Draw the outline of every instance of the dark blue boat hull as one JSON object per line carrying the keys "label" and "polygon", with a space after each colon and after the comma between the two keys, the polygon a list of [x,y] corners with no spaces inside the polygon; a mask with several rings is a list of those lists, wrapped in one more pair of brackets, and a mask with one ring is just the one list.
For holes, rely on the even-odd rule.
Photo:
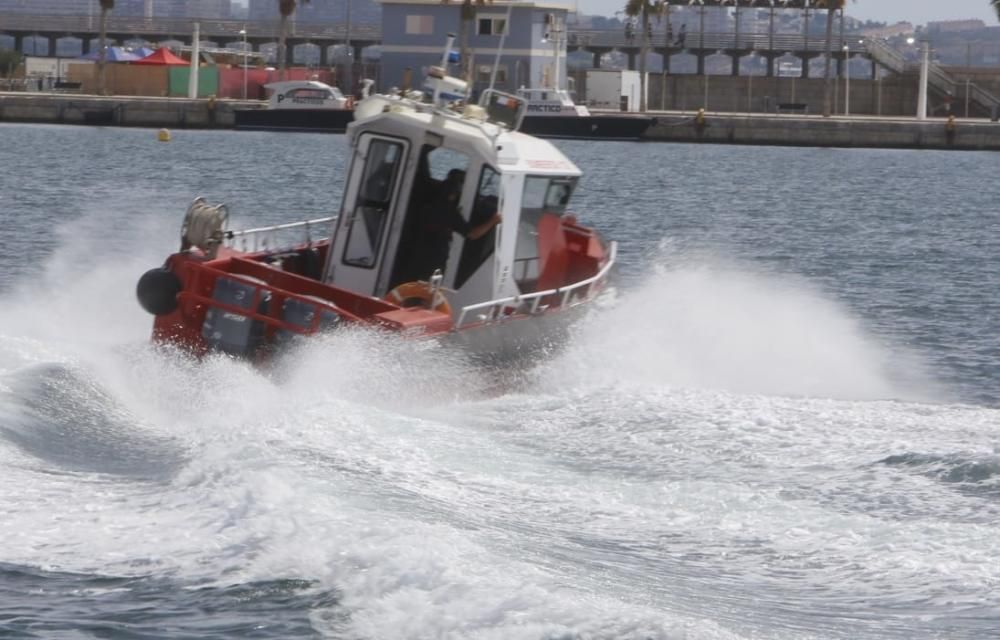
{"label": "dark blue boat hull", "polygon": [[239,130],[288,131],[334,133],[344,133],[347,125],[353,118],[353,111],[349,109],[247,109],[234,111],[234,127]]}
{"label": "dark blue boat hull", "polygon": [[[519,131],[538,137],[549,138],[627,140],[638,140],[655,121],[653,117],[628,114],[608,114],[604,115],[575,116],[571,115],[541,116],[525,115]],[[342,133],[353,118],[353,111],[345,109],[249,109],[235,111],[235,128],[241,130],[288,131]]]}
{"label": "dark blue boat hull", "polygon": [[567,115],[541,116],[525,115],[519,131],[535,136],[545,138],[594,139],[619,140],[639,140],[642,135],[655,121],[654,117],[624,114],[609,114],[583,116]]}

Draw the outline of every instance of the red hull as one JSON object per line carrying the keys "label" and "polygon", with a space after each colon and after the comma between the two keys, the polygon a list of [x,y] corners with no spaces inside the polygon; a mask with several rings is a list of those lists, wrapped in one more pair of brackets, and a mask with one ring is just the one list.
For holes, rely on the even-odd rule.
{"label": "red hull", "polygon": [[478,341],[485,352],[495,353],[529,338],[532,343],[546,333],[538,328],[563,324],[547,320],[554,316],[574,316],[561,312],[593,296],[603,281],[575,288],[571,298],[559,287],[564,283],[579,282],[598,273],[609,259],[604,247],[592,231],[567,220],[562,222],[558,250],[551,254],[541,282],[551,293],[539,298],[537,294],[528,306],[515,299],[501,300],[475,314],[458,314],[459,321],[468,316],[469,321],[458,326],[451,313],[418,307],[403,307],[384,300],[323,283],[320,279],[330,242],[309,243],[290,250],[244,253],[221,247],[218,256],[210,260],[197,250],[170,255],[163,270],[172,274],[178,292],[168,311],[155,317],[153,340],[181,346],[197,355],[217,350],[254,359],[265,358],[288,337],[321,332],[336,324],[363,324],[412,337],[433,337],[452,334],[457,342],[467,346]]}

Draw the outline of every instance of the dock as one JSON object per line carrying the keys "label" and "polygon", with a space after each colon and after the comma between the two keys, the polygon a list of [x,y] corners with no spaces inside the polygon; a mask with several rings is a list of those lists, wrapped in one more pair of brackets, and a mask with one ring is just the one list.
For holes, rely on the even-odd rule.
{"label": "dock", "polygon": [[987,119],[931,118],[920,120],[912,117],[838,116],[827,117],[792,113],[772,114],[720,113],[676,112],[649,112],[657,121],[642,137],[649,141],[760,145],[863,148],[885,148],[1000,151],[1000,124]]}
{"label": "dock", "polygon": [[[830,147],[931,149],[1000,151],[1000,124],[987,119],[939,118],[918,119],[911,117],[841,116],[826,117],[797,113],[752,113],[700,112],[690,111],[650,111],[657,121],[642,137],[648,142],[667,142]],[[184,129],[233,129],[235,109],[263,107],[259,101],[117,96],[97,96],[72,93],[32,92],[0,92],[0,123],[32,123]]]}

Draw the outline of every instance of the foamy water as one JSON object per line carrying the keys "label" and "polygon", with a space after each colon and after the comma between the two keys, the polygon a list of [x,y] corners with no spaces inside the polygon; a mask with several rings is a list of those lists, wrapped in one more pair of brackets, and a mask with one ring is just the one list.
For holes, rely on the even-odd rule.
{"label": "foamy water", "polygon": [[[517,373],[475,367],[462,354],[428,342],[397,341],[352,329],[311,342],[263,370],[222,356],[197,361],[147,343],[151,320],[133,300],[136,277],[172,250],[178,218],[157,205],[130,219],[119,209],[87,206],[62,228],[41,268],[6,281],[0,314],[0,609],[20,635],[64,636],[427,638],[983,638],[999,633],[997,409],[964,401],[952,380],[938,377],[937,356],[904,331],[893,334],[818,278],[718,251],[630,251],[616,291],[580,323],[571,344]],[[986,343],[968,345],[971,353],[989,353]]]}

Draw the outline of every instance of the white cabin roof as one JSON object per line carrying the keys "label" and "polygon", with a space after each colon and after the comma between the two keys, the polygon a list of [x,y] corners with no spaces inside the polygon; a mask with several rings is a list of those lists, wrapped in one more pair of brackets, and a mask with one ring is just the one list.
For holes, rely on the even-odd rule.
{"label": "white cabin roof", "polygon": [[[376,96],[360,102],[355,114],[355,121],[348,126],[348,134],[353,138],[368,130],[383,134],[398,135],[421,143],[430,135],[436,135],[448,141],[446,147],[467,150],[476,154],[504,173],[524,173],[548,175],[578,176],[582,174],[578,167],[549,141],[506,129],[498,125],[454,113],[444,114],[422,108],[407,100],[400,99],[390,100],[383,96]],[[381,109],[375,101],[381,101]],[[373,114],[365,118],[366,112]]]}
{"label": "white cabin roof", "polygon": [[341,94],[340,90],[337,88],[316,80],[292,80],[288,81],[281,81],[264,84],[264,88],[277,92],[286,92],[293,89],[312,89],[320,91],[327,91],[337,96]]}

